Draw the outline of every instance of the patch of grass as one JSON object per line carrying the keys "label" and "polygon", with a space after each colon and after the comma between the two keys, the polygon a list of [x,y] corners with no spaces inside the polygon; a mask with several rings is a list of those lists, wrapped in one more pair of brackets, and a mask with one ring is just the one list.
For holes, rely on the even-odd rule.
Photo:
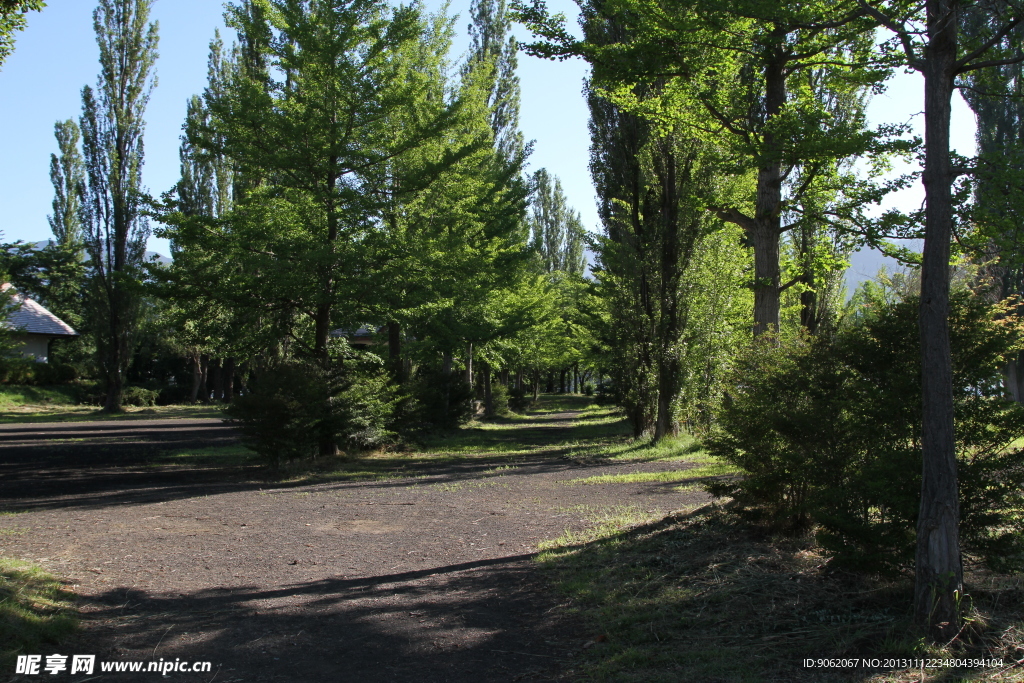
{"label": "patch of grass", "polygon": [[[707,507],[658,519],[637,509],[608,510],[593,528],[542,544],[538,559],[585,622],[595,641],[582,654],[576,673],[586,680],[654,683],[684,681],[718,682],[775,681],[818,683],[848,681],[888,683],[916,681],[1021,680],[1017,661],[1024,657],[1024,587],[1019,577],[973,577],[971,624],[957,641],[945,648],[926,646],[911,624],[912,583],[909,579],[889,580],[831,572],[811,537],[770,537],[740,523],[717,507]],[[987,669],[892,669],[807,669],[801,664],[805,658],[888,657],[916,658],[1002,658],[1007,666]]]}
{"label": "patch of grass", "polygon": [[255,464],[255,454],[244,446],[238,445],[229,446],[213,447],[175,451],[162,451],[152,463],[155,466],[175,465],[195,467],[230,467],[251,466]]}
{"label": "patch of grass", "polygon": [[77,615],[72,603],[74,596],[56,579],[38,567],[6,558],[0,558],[0,670],[12,672],[17,654],[41,654],[52,651],[52,647],[60,643],[77,628]]}
{"label": "patch of grass", "polygon": [[588,485],[630,483],[665,482],[682,482],[736,474],[740,471],[730,464],[708,456],[703,456],[704,459],[711,461],[704,465],[681,470],[676,470],[657,472],[637,472],[614,475],[600,475],[563,481],[561,483],[569,485]]}
{"label": "patch of grass", "polygon": [[105,413],[94,406],[42,405],[0,406],[0,424],[54,422],[113,421],[129,420],[218,418],[222,416],[223,407],[219,405],[184,406],[125,407],[123,412],[115,414]]}
{"label": "patch of grass", "polygon": [[77,387],[69,385],[46,386],[0,385],[0,410],[7,410],[27,406],[73,406],[79,404],[79,391]]}

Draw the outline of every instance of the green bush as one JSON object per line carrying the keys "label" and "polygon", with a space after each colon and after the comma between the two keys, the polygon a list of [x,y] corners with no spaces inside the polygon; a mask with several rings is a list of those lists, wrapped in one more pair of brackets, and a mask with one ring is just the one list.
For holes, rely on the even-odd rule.
{"label": "green bush", "polygon": [[499,382],[493,382],[491,386],[491,394],[493,414],[501,416],[509,414],[510,394],[509,388]]}
{"label": "green bush", "polygon": [[50,385],[67,384],[75,381],[79,375],[78,371],[74,366],[64,363],[40,363],[28,358],[11,358],[0,358],[0,384],[21,385]]}
{"label": "green bush", "polygon": [[[781,529],[815,527],[819,541],[841,565],[878,570],[908,567],[913,560],[920,491],[921,455],[920,436],[921,402],[916,299],[891,305],[876,307],[871,315],[834,334],[775,347],[769,339],[757,344],[737,364],[715,433],[707,441],[708,451],[742,468],[747,476],[737,481],[711,484],[712,493],[732,496],[739,513]],[[1018,515],[1024,507],[1024,453],[1012,444],[1024,431],[1024,408],[1003,396],[1000,369],[1019,344],[1020,334],[1015,317],[966,294],[954,295],[950,323],[954,365],[954,395],[961,504],[961,537],[964,548],[996,565],[1024,559]]]}
{"label": "green bush", "polygon": [[402,403],[395,416],[395,422],[405,431],[414,432],[453,429],[469,421],[473,415],[473,391],[465,382],[461,373],[450,373],[446,375],[439,371],[428,371],[420,373],[409,385],[409,395]]}
{"label": "green bush", "polygon": [[532,389],[528,387],[522,387],[518,386],[509,391],[508,405],[511,410],[521,413],[526,410],[532,405],[533,401]]}
{"label": "green bush", "polygon": [[324,441],[332,442],[340,448],[365,448],[382,443],[394,435],[387,429],[396,400],[379,363],[368,362],[348,352],[345,356],[334,358],[327,368],[314,361],[292,360],[282,361],[256,372],[245,393],[237,397],[226,411],[229,423],[237,425],[241,430],[243,443],[276,468],[284,461],[317,456]]}
{"label": "green bush", "polygon": [[122,405],[137,407],[146,407],[155,406],[160,392],[158,391],[136,386],[129,386],[124,389],[122,401]]}

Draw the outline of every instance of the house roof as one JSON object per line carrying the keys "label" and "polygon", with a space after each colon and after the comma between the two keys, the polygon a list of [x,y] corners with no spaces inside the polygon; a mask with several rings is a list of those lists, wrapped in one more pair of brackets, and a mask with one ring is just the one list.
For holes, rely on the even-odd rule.
{"label": "house roof", "polygon": [[[38,334],[52,336],[79,336],[76,331],[37,302],[15,291],[14,296],[14,302],[17,306],[3,323],[6,327],[31,334]],[[13,289],[11,283],[5,283],[0,286],[0,291],[6,292]]]}

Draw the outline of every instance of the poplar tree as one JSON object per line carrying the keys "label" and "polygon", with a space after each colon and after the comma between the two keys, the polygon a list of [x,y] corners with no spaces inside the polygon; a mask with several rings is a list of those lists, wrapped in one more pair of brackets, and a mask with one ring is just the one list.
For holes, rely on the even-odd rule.
{"label": "poplar tree", "polygon": [[520,96],[520,82],[516,73],[517,63],[518,42],[510,32],[510,21],[505,0],[473,0],[470,10],[471,22],[469,29],[471,40],[470,55],[464,68],[466,71],[481,68],[490,70],[486,94],[489,111],[489,120],[494,136],[494,146],[504,158],[511,161],[520,160],[526,153],[522,134],[519,128]]}
{"label": "poplar tree", "polygon": [[578,212],[570,207],[559,179],[542,168],[535,172],[532,179],[534,188],[530,222],[533,247],[541,257],[543,270],[547,273],[562,272],[577,276],[582,275],[585,267],[585,259],[583,251],[583,226]]}
{"label": "poplar tree", "polygon": [[56,242],[61,245],[76,245],[80,247],[83,236],[81,217],[82,205],[85,192],[85,167],[79,147],[81,139],[80,128],[73,119],[55,123],[55,136],[58,143],[59,155],[51,154],[50,177],[56,195],[52,203],[53,213],[47,218]]}
{"label": "poplar tree", "polygon": [[100,54],[101,73],[95,90],[87,86],[82,90],[83,108],[81,126],[87,185],[82,211],[84,243],[90,260],[92,293],[90,299],[95,323],[98,361],[107,389],[104,411],[120,412],[126,372],[130,363],[141,306],[138,282],[141,277],[149,225],[142,212],[143,201],[141,178],[143,159],[144,112],[156,80],[153,69],[157,57],[158,31],[156,23],[149,23],[152,0],[101,0],[92,17]]}

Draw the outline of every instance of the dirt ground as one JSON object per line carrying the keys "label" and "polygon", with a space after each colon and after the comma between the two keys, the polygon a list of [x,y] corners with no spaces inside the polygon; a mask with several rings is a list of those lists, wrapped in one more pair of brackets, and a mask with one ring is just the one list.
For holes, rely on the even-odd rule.
{"label": "dirt ground", "polygon": [[[389,681],[473,683],[572,679],[573,660],[593,638],[549,588],[542,569],[532,558],[538,542],[590,524],[595,512],[624,504],[662,513],[704,501],[705,493],[677,493],[671,485],[643,484],[567,486],[560,482],[582,476],[678,468],[671,463],[579,463],[554,447],[529,455],[468,458],[399,478],[304,485],[268,483],[214,469],[152,466],[153,455],[164,450],[234,444],[234,433],[218,421],[194,419],[62,424],[0,425],[0,509],[20,512],[0,517],[0,554],[35,562],[75,586],[84,616],[82,635],[60,654],[97,654],[97,661],[210,661],[211,673],[170,673],[166,678],[184,682]],[[515,438],[539,444],[564,442],[577,413],[567,411],[520,425]],[[43,676],[48,680],[154,681],[161,674],[99,673],[88,676]]]}

